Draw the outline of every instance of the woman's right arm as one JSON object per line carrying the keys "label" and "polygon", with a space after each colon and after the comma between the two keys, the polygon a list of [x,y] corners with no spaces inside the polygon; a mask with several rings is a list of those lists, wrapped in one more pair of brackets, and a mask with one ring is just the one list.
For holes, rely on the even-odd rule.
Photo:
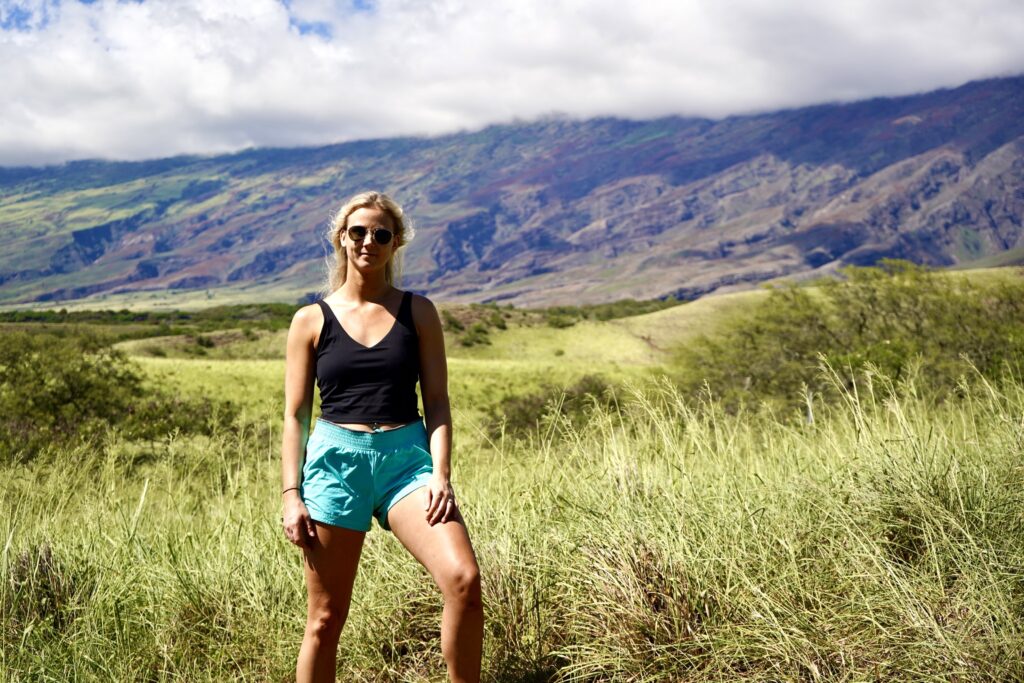
{"label": "woman's right arm", "polygon": [[313,406],[313,389],[315,378],[315,359],[314,344],[322,314],[316,305],[303,307],[294,315],[287,338],[285,386],[285,401],[281,457],[282,468],[283,523],[286,537],[296,545],[308,545],[315,537],[315,526],[308,513],[298,489],[301,485],[302,468]]}

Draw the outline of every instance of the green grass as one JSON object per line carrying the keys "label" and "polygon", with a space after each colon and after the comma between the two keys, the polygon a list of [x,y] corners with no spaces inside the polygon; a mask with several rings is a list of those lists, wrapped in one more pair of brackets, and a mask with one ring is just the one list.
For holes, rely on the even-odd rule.
{"label": "green grass", "polygon": [[[1024,394],[1018,386],[982,387],[959,402],[937,406],[894,394],[882,384],[807,425],[758,413],[727,414],[714,404],[689,405],[665,386],[622,398],[623,412],[597,411],[580,431],[556,424],[531,441],[486,444],[463,422],[456,448],[456,481],[483,570],[487,620],[485,669],[489,680],[1010,680],[1022,677],[1024,550],[1021,453]],[[299,556],[279,532],[276,416],[216,437],[78,449],[48,461],[4,470],[0,479],[0,532],[6,537],[0,586],[5,612],[1,668],[19,679],[98,680],[283,680],[289,677],[302,629],[304,603]],[[386,681],[438,680],[442,676],[437,631],[440,603],[428,579],[391,536],[375,530],[368,539],[339,658],[339,680]],[[156,378],[214,392],[257,368],[224,361],[175,376],[161,362],[148,366]],[[279,367],[269,363],[258,380],[235,395],[255,402],[277,382]]]}
{"label": "green grass", "polygon": [[[916,392],[913,376],[897,387],[870,373],[853,394],[834,376],[839,402],[815,408],[815,420],[754,406],[732,411],[710,400],[683,396],[659,376],[672,347],[745,315],[763,301],[764,292],[711,297],[652,314],[556,329],[544,325],[490,330],[491,345],[450,347],[450,388],[455,418],[454,478],[482,568],[486,609],[485,680],[506,683],[542,681],[646,681],[823,680],[1003,681],[1024,679],[1024,389],[1018,378],[1000,385],[966,377],[958,394],[940,402]],[[203,357],[188,357],[185,338],[141,339],[121,344],[143,366],[147,381],[187,395],[230,399],[242,408],[240,427],[211,437],[173,435],[157,441],[110,440],[0,469],[0,668],[10,680],[157,681],[290,680],[303,628],[305,603],[300,556],[279,531],[279,458],[284,332],[221,330]],[[391,536],[376,529],[369,534],[339,655],[339,681],[432,681],[444,678],[438,639],[441,600],[426,575]],[[572,382],[595,371],[619,386],[616,404],[591,409],[582,425],[552,417],[527,439],[491,437],[490,409],[504,399]]]}

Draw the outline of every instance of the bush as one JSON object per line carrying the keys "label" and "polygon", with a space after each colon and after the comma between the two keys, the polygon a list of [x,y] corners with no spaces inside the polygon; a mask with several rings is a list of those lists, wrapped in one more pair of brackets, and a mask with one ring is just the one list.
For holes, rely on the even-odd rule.
{"label": "bush", "polygon": [[592,320],[605,321],[641,315],[661,310],[678,305],[683,302],[671,297],[666,299],[656,299],[639,301],[632,299],[624,299],[607,303],[578,306],[554,306],[543,309],[543,315],[548,325],[557,328],[570,327],[582,320]]}
{"label": "bush", "polygon": [[487,323],[491,326],[501,330],[507,329],[507,324],[504,315],[498,310],[494,310],[489,317]]}
{"label": "bush", "polygon": [[140,369],[121,352],[106,346],[100,338],[87,333],[54,335],[43,333],[12,332],[4,335],[0,350],[0,458],[7,460],[32,458],[47,448],[103,437],[111,427],[119,427],[128,435],[143,438],[154,438],[175,430],[207,433],[235,418],[228,406],[214,406],[212,401],[179,399],[144,386]]}
{"label": "bush", "polygon": [[576,319],[562,314],[548,312],[550,313],[546,313],[546,319],[548,326],[558,329],[562,329],[572,327],[577,321]]}
{"label": "bush", "polygon": [[464,325],[453,313],[446,309],[442,309],[441,314],[443,329],[446,331],[455,332],[459,332],[464,329]]}
{"label": "bush", "polygon": [[478,322],[471,325],[465,330],[464,334],[459,337],[459,342],[462,346],[469,347],[477,345],[490,345],[491,341],[489,335],[489,330],[487,326]]}
{"label": "bush", "polygon": [[538,429],[546,418],[562,418],[578,428],[586,423],[595,407],[614,408],[616,401],[612,387],[604,378],[596,375],[584,375],[573,386],[565,387],[547,385],[532,393],[507,397],[489,411],[489,433],[492,438],[500,438],[503,433],[514,438],[522,438]]}
{"label": "bush", "polygon": [[105,424],[117,422],[125,416],[142,393],[140,377],[123,354],[103,345],[96,336],[89,335],[63,336],[14,332],[4,336],[0,351],[0,446],[7,458],[16,453],[32,455],[51,442],[87,438],[101,432]]}
{"label": "bush", "polygon": [[854,378],[869,366],[898,382],[909,379],[915,366],[923,371],[914,379],[919,390],[941,393],[956,389],[963,375],[976,372],[991,379],[1016,370],[1024,351],[1024,283],[1017,281],[983,286],[946,274],[936,273],[904,261],[886,260],[877,267],[852,267],[841,270],[843,279],[824,281],[815,290],[790,286],[772,289],[767,301],[754,314],[736,321],[714,337],[705,337],[676,352],[676,361],[684,387],[694,392],[707,382],[712,392],[733,402],[748,400],[780,401],[791,405],[805,401],[808,393],[828,398],[837,392],[818,367],[825,360],[845,376],[848,388],[853,388]]}

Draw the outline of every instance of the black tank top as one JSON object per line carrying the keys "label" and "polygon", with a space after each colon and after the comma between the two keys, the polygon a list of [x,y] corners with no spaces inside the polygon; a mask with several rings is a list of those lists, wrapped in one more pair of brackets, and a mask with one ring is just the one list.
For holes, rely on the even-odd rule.
{"label": "black tank top", "polygon": [[403,296],[395,323],[385,337],[372,347],[363,346],[348,335],[328,305],[322,301],[317,302],[323,311],[324,321],[316,351],[316,375],[321,398],[322,418],[335,423],[408,423],[419,419],[415,387],[419,376],[419,345],[411,309],[411,293],[407,291]]}

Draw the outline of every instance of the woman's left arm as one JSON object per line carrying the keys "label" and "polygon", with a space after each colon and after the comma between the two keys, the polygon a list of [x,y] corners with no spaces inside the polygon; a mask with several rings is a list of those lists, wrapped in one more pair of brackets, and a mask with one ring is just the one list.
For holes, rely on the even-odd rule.
{"label": "woman's left arm", "polygon": [[443,523],[455,518],[456,504],[450,480],[451,474],[450,456],[452,432],[452,419],[447,383],[447,367],[442,326],[436,308],[426,297],[414,296],[412,306],[413,317],[419,340],[420,368],[420,383],[425,421],[433,464],[433,475],[424,500],[427,521],[431,525]]}

